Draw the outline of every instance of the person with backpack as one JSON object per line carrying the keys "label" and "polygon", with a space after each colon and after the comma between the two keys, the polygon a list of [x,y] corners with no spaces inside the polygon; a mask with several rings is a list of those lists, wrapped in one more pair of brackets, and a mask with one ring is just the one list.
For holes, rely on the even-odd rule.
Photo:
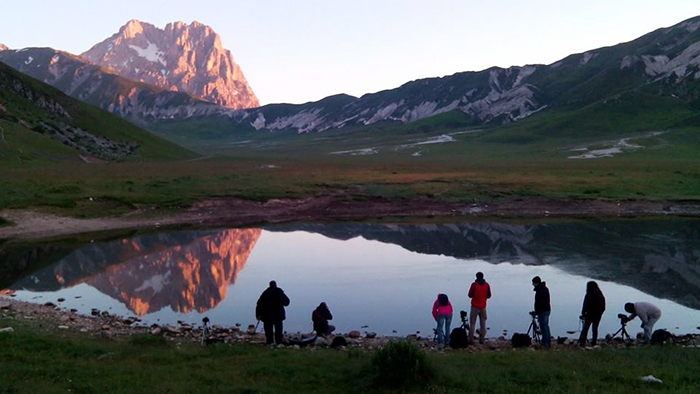
{"label": "person with backpack", "polygon": [[257,302],[256,309],[256,318],[263,321],[263,323],[266,339],[267,346],[273,346],[273,338],[276,345],[282,344],[283,338],[283,322],[286,317],[284,308],[290,304],[290,301],[282,289],[278,287],[275,281],[270,281],[269,286],[261,295]]}
{"label": "person with backpack", "polygon": [[487,305],[487,299],[491,299],[491,289],[489,284],[484,279],[484,274],[481,272],[477,272],[475,281],[471,285],[468,295],[471,300],[470,320],[469,339],[470,344],[474,340],[476,321],[478,316],[480,325],[479,338],[479,343],[483,344],[485,340],[487,329],[486,323],[487,317],[486,307]]}
{"label": "person with backpack", "polygon": [[320,336],[324,337],[332,333],[335,329],[334,325],[329,325],[328,321],[334,319],[326,303],[322,302],[312,313],[312,317],[313,327],[314,331]]}
{"label": "person with backpack", "polygon": [[590,281],[587,283],[586,296],[585,294],[581,315],[584,322],[579,340],[579,344],[581,347],[585,347],[589,328],[592,327],[592,338],[591,345],[596,346],[598,335],[598,327],[606,307],[606,301],[604,295],[595,281]]}
{"label": "person with backpack", "polygon": [[532,284],[535,292],[535,300],[534,311],[537,317],[542,337],[541,340],[541,345],[545,348],[549,348],[551,345],[551,335],[549,325],[549,318],[551,313],[550,294],[545,282],[543,282],[539,276],[535,276],[532,280]]}
{"label": "person with backpack", "polygon": [[453,308],[447,295],[440,293],[434,303],[432,310],[432,314],[437,324],[437,336],[438,346],[441,347],[449,344],[450,340],[450,329],[453,313]]}
{"label": "person with backpack", "polygon": [[644,342],[647,343],[651,340],[654,326],[661,316],[661,310],[653,304],[646,302],[637,302],[635,303],[627,302],[624,307],[625,311],[631,314],[627,317],[627,321],[630,321],[638,316],[642,322],[641,326],[644,331]]}

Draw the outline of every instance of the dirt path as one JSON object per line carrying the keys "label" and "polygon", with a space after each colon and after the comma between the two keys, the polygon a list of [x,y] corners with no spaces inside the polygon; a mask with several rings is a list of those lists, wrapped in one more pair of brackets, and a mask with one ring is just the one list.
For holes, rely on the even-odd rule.
{"label": "dirt path", "polygon": [[298,200],[280,199],[258,202],[233,198],[216,198],[197,203],[179,212],[159,215],[154,215],[141,210],[117,217],[82,219],[62,217],[31,210],[7,210],[0,212],[0,216],[12,221],[16,225],[0,227],[0,239],[38,239],[72,234],[124,229],[140,229],[182,225],[208,227],[229,227],[268,223],[278,223],[298,221],[332,221],[389,218],[443,218],[447,220],[466,221],[486,218],[503,219],[531,218],[584,218],[666,216],[681,216],[700,217],[700,201],[668,201],[664,202],[630,201],[617,202],[596,200],[585,200],[522,198],[477,203],[463,202],[448,202],[431,199],[392,199],[370,198],[355,199],[346,195],[312,197]]}

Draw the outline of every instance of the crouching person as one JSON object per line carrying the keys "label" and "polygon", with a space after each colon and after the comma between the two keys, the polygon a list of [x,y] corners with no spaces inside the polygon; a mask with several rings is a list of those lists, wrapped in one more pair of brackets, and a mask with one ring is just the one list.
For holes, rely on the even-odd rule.
{"label": "crouching person", "polygon": [[320,336],[324,337],[332,333],[335,329],[334,325],[329,325],[328,321],[334,319],[326,303],[322,302],[312,313],[312,319],[314,331]]}
{"label": "crouching person", "polygon": [[626,312],[631,313],[628,317],[628,322],[638,316],[642,322],[641,326],[644,331],[644,342],[647,343],[650,341],[654,326],[661,316],[661,310],[653,304],[646,302],[638,302],[634,303],[626,303],[624,308]]}

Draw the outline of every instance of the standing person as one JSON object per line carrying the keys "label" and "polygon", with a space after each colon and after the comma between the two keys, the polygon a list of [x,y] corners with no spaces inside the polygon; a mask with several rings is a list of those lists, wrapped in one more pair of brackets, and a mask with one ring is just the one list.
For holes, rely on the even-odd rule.
{"label": "standing person", "polygon": [[453,314],[453,308],[447,295],[439,293],[433,305],[432,314],[437,324],[437,336],[438,346],[449,345],[449,339],[450,327]]}
{"label": "standing person", "polygon": [[468,295],[471,299],[470,322],[469,343],[473,342],[475,333],[475,329],[477,318],[478,316],[480,325],[479,338],[479,343],[483,345],[487,330],[486,324],[487,316],[486,308],[487,306],[487,299],[491,299],[491,289],[489,284],[484,279],[484,274],[481,272],[477,272],[475,281],[471,285]]}
{"label": "standing person", "polygon": [[321,336],[325,336],[331,334],[335,329],[334,325],[329,325],[328,321],[334,319],[326,303],[322,302],[312,313],[313,328],[316,333]]}
{"label": "standing person", "polygon": [[281,288],[278,288],[275,281],[271,281],[268,288],[263,292],[257,302],[256,309],[256,316],[258,320],[262,320],[264,324],[264,329],[266,337],[266,343],[271,347],[273,343],[273,332],[274,334],[274,344],[281,345],[283,338],[283,322],[286,317],[284,308],[290,304],[290,301]]}
{"label": "standing person", "polygon": [[589,328],[592,326],[592,346],[596,346],[598,335],[598,327],[606,307],[606,303],[604,295],[595,281],[589,281],[587,284],[586,293],[583,304],[581,315],[584,320],[583,328],[579,340],[579,344],[582,348],[586,345],[586,341]]}
{"label": "standing person", "polygon": [[535,303],[534,307],[539,323],[542,336],[542,340],[541,343],[543,347],[548,348],[551,346],[551,335],[549,325],[549,317],[551,312],[550,295],[548,288],[546,286],[546,282],[543,282],[539,276],[535,276],[532,280],[532,284],[535,292]]}
{"label": "standing person", "polygon": [[644,342],[647,343],[650,341],[654,326],[661,316],[661,310],[653,304],[646,302],[638,302],[634,303],[626,303],[624,309],[629,313],[628,322],[638,316],[642,322],[641,326],[644,330]]}

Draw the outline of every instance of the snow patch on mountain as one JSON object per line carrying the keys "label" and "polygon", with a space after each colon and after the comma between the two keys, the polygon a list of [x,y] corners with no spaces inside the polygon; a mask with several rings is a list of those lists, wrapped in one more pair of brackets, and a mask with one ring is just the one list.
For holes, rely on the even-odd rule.
{"label": "snow patch on mountain", "polygon": [[24,64],[27,65],[31,64],[34,59],[32,56],[28,56],[27,60],[25,60]]}
{"label": "snow patch on mountain", "polygon": [[585,52],[579,64],[581,66],[586,65],[588,62],[598,56],[596,55],[598,54],[591,52]]}
{"label": "snow patch on mountain", "polygon": [[146,48],[142,48],[136,45],[129,45],[129,49],[130,48],[137,52],[138,56],[144,58],[149,61],[153,62],[157,62],[163,65],[163,66],[167,66],[167,62],[164,58],[164,52],[159,49],[157,45],[148,41]]}

